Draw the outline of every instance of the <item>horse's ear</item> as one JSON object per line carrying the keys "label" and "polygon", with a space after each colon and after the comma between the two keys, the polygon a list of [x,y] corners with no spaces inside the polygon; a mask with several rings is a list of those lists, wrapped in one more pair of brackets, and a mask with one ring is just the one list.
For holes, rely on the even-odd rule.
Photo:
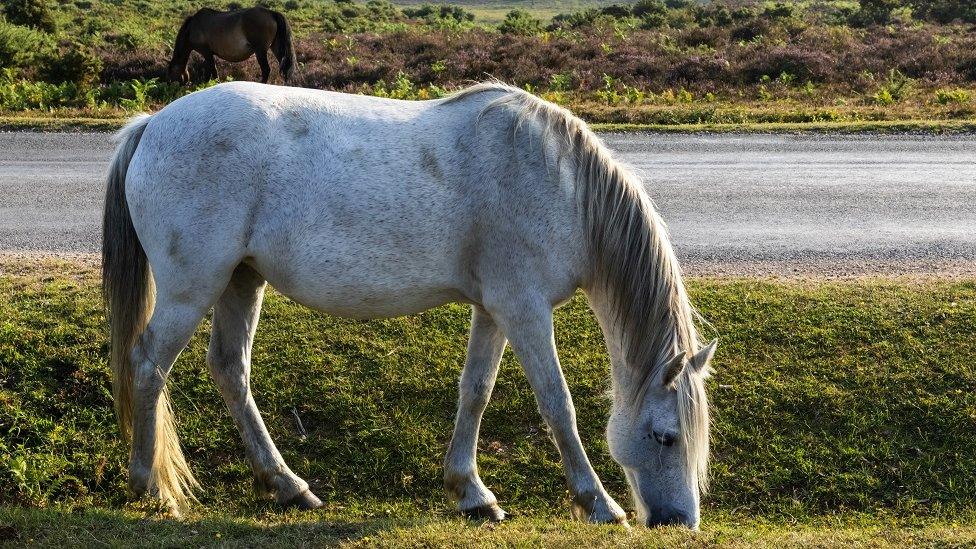
{"label": "horse's ear", "polygon": [[661,384],[665,387],[670,386],[677,378],[683,370],[686,362],[684,353],[678,353],[669,361],[664,370],[663,383]]}
{"label": "horse's ear", "polygon": [[711,372],[709,365],[713,357],[717,347],[718,339],[714,339],[694,356],[690,361],[692,369],[704,377],[708,377]]}

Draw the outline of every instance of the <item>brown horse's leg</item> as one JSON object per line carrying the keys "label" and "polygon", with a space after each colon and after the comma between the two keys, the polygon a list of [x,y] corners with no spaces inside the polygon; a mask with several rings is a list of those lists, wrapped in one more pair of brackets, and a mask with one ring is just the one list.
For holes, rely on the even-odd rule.
{"label": "brown horse's leg", "polygon": [[263,83],[267,83],[270,75],[270,67],[267,55],[267,50],[255,48],[255,54],[262,72],[261,81]]}
{"label": "brown horse's leg", "polygon": [[217,70],[214,53],[210,52],[206,52],[204,53],[207,69],[207,78],[210,80],[217,80],[219,77]]}

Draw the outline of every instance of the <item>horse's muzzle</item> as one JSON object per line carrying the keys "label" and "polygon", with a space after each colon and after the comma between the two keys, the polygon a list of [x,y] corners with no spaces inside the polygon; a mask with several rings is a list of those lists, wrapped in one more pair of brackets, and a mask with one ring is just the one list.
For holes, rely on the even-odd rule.
{"label": "horse's muzzle", "polygon": [[698,526],[697,522],[692,521],[688,515],[675,509],[665,508],[652,508],[645,522],[646,526],[651,528],[661,526],[675,525],[680,526],[685,526],[694,529]]}

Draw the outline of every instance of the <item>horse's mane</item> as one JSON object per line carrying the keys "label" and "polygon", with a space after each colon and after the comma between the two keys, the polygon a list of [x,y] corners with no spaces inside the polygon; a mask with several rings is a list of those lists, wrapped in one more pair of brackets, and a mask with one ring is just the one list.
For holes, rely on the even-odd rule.
{"label": "horse's mane", "polygon": [[[513,109],[515,129],[527,121],[535,121],[541,126],[543,143],[557,139],[562,150],[576,160],[576,194],[592,261],[591,280],[602,286],[609,298],[616,334],[621,338],[626,363],[631,369],[631,398],[639,398],[677,351],[691,358],[701,346],[695,322],[696,314],[689,300],[665,224],[658,214],[640,179],[611,157],[610,152],[584,122],[565,109],[540,99],[518,88],[495,82],[487,82],[459,91],[447,100],[451,102],[478,94],[492,92],[502,94],[487,104],[482,112],[505,106]],[[694,474],[703,490],[707,487],[708,437],[709,414],[702,375],[694,374],[687,366],[677,380],[679,418],[690,474]]]}

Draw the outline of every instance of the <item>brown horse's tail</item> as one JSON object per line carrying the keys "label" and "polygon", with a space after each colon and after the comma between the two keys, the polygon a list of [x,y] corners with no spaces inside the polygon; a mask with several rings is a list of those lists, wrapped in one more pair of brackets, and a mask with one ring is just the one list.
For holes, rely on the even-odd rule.
{"label": "brown horse's tail", "polygon": [[[152,314],[155,297],[154,282],[144,249],[134,228],[126,198],[125,183],[129,163],[137,148],[151,116],[143,114],[133,118],[117,135],[118,145],[110,166],[107,185],[103,224],[102,263],[102,288],[110,325],[110,364],[115,407],[122,434],[128,441],[131,437],[133,418],[133,367],[130,356],[138,339],[146,328]],[[197,486],[181,450],[167,393],[165,389],[156,406],[156,439],[149,488],[176,511],[192,497],[192,489]]]}
{"label": "brown horse's tail", "polygon": [[272,45],[272,49],[279,63],[280,73],[287,83],[293,78],[297,62],[292,40],[292,33],[290,25],[285,17],[280,13],[276,11],[270,11],[277,25],[277,30]]}

